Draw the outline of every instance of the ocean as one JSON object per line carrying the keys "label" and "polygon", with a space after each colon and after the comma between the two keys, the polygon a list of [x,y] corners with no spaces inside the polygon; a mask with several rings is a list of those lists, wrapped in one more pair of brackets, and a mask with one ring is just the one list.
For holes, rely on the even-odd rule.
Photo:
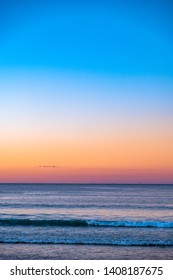
{"label": "ocean", "polygon": [[62,259],[71,260],[76,259],[80,260],[85,259],[103,259],[108,260],[115,259],[164,259],[173,259],[173,185],[163,185],[124,184],[120,185],[114,184],[0,184],[0,260],[15,259]]}

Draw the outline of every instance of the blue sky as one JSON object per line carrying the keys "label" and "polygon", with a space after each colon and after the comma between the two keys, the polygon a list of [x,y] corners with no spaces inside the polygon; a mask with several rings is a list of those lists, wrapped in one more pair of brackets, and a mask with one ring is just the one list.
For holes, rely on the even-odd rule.
{"label": "blue sky", "polygon": [[53,68],[64,71],[71,71],[95,73],[113,75],[125,75],[172,76],[173,72],[173,56],[172,52],[173,40],[173,21],[172,17],[173,7],[171,1],[51,1],[7,1],[0,2],[0,24],[1,28],[0,61],[0,68],[7,67]]}

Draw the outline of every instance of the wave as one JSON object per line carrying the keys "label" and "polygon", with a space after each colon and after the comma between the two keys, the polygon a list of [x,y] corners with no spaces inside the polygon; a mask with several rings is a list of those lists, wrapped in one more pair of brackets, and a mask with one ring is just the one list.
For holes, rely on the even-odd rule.
{"label": "wave", "polygon": [[173,222],[171,221],[168,222],[164,221],[109,221],[89,220],[72,219],[66,220],[46,220],[26,219],[0,219],[0,226],[31,226],[35,227],[36,226],[40,227],[53,226],[66,227],[64,226],[77,227],[124,227],[143,228],[147,227],[156,228],[173,228]]}
{"label": "wave", "polygon": [[6,239],[4,240],[0,240],[0,243],[3,244],[29,244],[52,245],[56,244],[63,245],[81,245],[108,246],[173,246],[173,241],[169,241],[157,240],[156,241],[152,240],[151,241],[141,240],[136,241],[130,240],[126,240],[108,241],[109,242],[104,241],[84,240],[85,241],[71,240],[40,240],[20,239],[22,240],[16,239]]}

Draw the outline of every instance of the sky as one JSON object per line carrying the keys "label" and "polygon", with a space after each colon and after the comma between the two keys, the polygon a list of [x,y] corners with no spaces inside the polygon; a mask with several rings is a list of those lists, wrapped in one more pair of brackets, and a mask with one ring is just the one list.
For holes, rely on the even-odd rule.
{"label": "sky", "polygon": [[43,183],[173,183],[173,17],[173,5],[171,0],[149,1],[93,1],[33,1],[7,0],[0,2],[0,183],[14,182]]}

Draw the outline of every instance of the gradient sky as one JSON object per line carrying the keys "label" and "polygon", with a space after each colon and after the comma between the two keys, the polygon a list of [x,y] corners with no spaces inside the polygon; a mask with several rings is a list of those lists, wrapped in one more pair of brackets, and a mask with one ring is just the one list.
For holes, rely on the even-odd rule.
{"label": "gradient sky", "polygon": [[0,2],[0,182],[77,182],[90,183],[173,183],[173,17],[173,2],[167,0],[161,1],[59,1],[7,0]]}

